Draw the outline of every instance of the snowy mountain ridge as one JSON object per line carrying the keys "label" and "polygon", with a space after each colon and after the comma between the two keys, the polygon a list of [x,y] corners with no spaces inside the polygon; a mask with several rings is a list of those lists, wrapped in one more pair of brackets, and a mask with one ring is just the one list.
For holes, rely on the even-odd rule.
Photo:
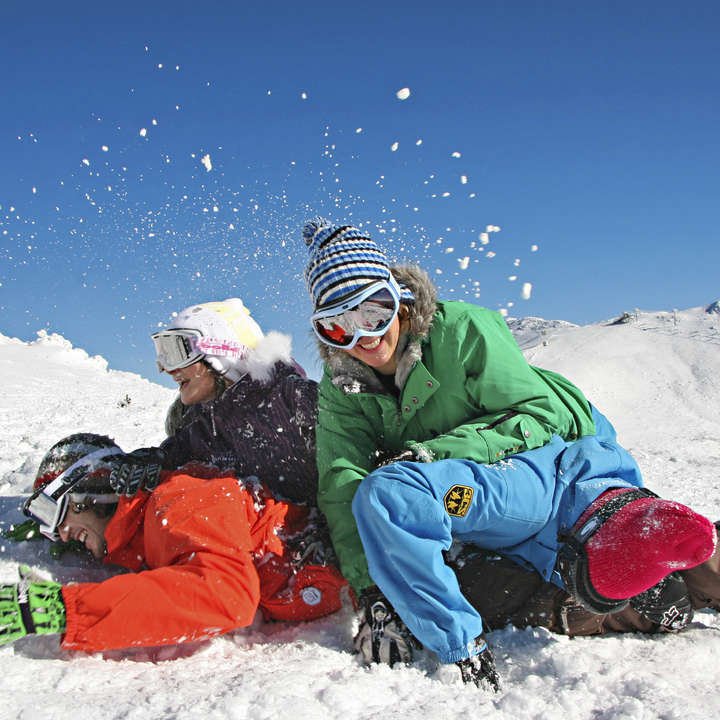
{"label": "snowy mountain ridge", "polygon": [[[631,312],[624,312],[617,317],[591,324],[595,326],[613,326],[630,325],[642,330],[693,338],[720,345],[720,299],[708,305],[683,310],[661,311],[647,311],[635,310]],[[506,318],[507,323],[520,347],[525,350],[544,343],[558,330],[565,330],[571,328],[584,327],[561,320],[549,320],[530,316],[518,318]]]}

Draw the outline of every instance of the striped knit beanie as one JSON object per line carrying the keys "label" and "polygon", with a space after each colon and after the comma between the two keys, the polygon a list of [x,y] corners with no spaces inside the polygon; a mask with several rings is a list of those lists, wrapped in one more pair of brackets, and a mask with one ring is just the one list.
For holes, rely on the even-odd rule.
{"label": "striped knit beanie", "polygon": [[[388,257],[366,233],[350,225],[333,225],[325,218],[317,217],[306,223],[302,235],[309,248],[310,258],[305,270],[305,279],[315,310],[330,306],[348,297],[371,283],[391,279]],[[414,298],[410,289],[401,288],[401,301],[413,302]]]}

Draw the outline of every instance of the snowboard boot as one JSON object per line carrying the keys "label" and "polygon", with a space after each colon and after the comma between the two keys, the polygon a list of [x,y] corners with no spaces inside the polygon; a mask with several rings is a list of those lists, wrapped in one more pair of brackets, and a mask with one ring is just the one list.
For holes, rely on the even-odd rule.
{"label": "snowboard boot", "polygon": [[616,489],[605,492],[591,504],[568,534],[561,539],[565,541],[558,554],[558,569],[568,592],[590,611],[597,613],[615,613],[626,607],[630,598],[646,591],[674,571],[692,568],[708,560],[715,550],[718,535],[712,523],[683,505],[658,498],[653,492],[642,489]]}
{"label": "snowboard boot", "polygon": [[[694,609],[708,608],[720,612],[720,545],[719,543],[712,556],[704,562],[688,570],[682,571],[681,574],[688,587]],[[720,521],[714,524],[720,536]]]}
{"label": "snowboard boot", "polygon": [[688,587],[679,573],[671,573],[655,585],[640,594],[633,597],[629,600],[629,606],[645,618],[658,626],[661,631],[668,632],[676,632],[684,628],[691,622],[693,615],[693,606]]}

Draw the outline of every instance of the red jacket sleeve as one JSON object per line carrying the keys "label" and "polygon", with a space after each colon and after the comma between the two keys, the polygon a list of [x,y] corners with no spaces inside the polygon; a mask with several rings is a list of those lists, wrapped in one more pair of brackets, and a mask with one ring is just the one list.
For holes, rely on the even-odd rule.
{"label": "red jacket sleeve", "polygon": [[[253,555],[280,549],[274,530],[284,517],[286,505],[269,501],[260,515],[252,497],[233,477],[207,480],[176,474],[172,480],[159,486],[143,506],[144,520],[133,537],[116,538],[112,521],[106,532],[110,559],[131,547],[144,551],[144,561],[149,570],[117,576],[100,583],[71,584],[62,587],[68,622],[62,644],[67,649],[94,651],[139,646],[163,645],[208,638],[251,623],[258,606],[260,595],[258,575],[253,563]],[[118,529],[129,526],[120,516],[117,525]]]}

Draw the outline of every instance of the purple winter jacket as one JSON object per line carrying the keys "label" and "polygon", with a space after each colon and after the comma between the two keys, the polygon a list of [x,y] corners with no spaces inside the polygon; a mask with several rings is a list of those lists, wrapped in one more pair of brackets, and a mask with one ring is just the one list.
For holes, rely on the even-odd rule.
{"label": "purple winter jacket", "polygon": [[274,495],[298,503],[314,507],[317,502],[317,471],[315,453],[315,425],[317,410],[317,382],[302,376],[291,364],[279,360],[273,367],[270,379],[266,382],[255,380],[246,375],[229,388],[216,400],[188,407],[181,428],[159,446],[165,454],[163,465],[167,467],[180,467],[191,460],[211,463],[222,469],[231,470],[239,477],[256,476],[265,483]]}

